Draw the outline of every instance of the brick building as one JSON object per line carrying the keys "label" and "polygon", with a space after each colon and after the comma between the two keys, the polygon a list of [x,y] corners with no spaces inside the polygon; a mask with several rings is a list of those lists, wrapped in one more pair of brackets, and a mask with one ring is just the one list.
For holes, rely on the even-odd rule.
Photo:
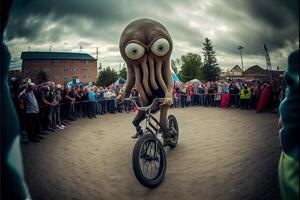
{"label": "brick building", "polygon": [[22,73],[23,77],[30,77],[33,81],[37,79],[37,75],[42,71],[47,75],[48,80],[55,82],[57,85],[58,83],[62,84],[75,79],[78,79],[83,82],[96,82],[97,76],[97,59],[86,53],[59,52],[22,52],[21,58],[22,60]]}

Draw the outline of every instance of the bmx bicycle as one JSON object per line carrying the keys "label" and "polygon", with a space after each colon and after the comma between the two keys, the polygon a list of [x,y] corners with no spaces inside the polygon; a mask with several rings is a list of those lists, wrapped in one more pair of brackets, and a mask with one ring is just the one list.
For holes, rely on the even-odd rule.
{"label": "bmx bicycle", "polygon": [[[146,187],[150,188],[154,188],[158,186],[163,180],[166,172],[166,156],[164,146],[168,146],[171,148],[175,148],[177,144],[179,136],[179,130],[177,121],[174,115],[168,115],[168,127],[166,128],[162,127],[158,120],[152,115],[151,111],[152,107],[158,103],[163,101],[163,98],[158,98],[154,99],[150,106],[144,107],[139,107],[136,102],[129,98],[123,100],[126,101],[131,101],[135,105],[138,110],[145,112],[145,126],[143,130],[143,134],[140,135],[134,147],[132,158],[132,162],[134,173],[139,182]],[[158,138],[158,134],[162,134],[163,139],[168,142],[163,145]]]}

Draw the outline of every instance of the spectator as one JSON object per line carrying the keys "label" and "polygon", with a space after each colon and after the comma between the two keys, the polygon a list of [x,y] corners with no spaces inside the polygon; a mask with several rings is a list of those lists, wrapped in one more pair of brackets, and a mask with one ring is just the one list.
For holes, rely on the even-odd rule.
{"label": "spectator", "polygon": [[88,92],[88,99],[89,103],[88,101],[89,108],[90,118],[93,117],[93,118],[97,118],[96,115],[96,110],[95,99],[96,101],[94,89],[92,86]]}
{"label": "spectator", "polygon": [[240,108],[243,109],[249,109],[249,102],[251,95],[251,91],[250,87],[246,84],[242,87],[240,95]]}
{"label": "spectator", "polygon": [[185,86],[183,85],[185,84],[181,84],[180,89],[181,104],[181,107],[184,108],[187,106],[187,90]]}
{"label": "spectator", "polygon": [[221,107],[226,108],[228,107],[229,99],[229,85],[226,83],[224,83],[222,87],[222,94],[221,103]]}
{"label": "spectator", "polygon": [[36,85],[33,83],[29,83],[23,91],[21,92],[20,97],[23,98],[25,104],[26,110],[27,127],[28,139],[31,141],[35,142],[39,142],[41,141],[39,140],[44,138],[38,134],[42,133],[40,131],[39,111],[39,107],[35,96],[33,92],[33,87]]}
{"label": "spectator", "polygon": [[55,125],[60,129],[64,129],[64,128],[66,124],[62,122],[61,118],[60,107],[62,106],[60,106],[62,99],[61,94],[61,90],[62,86],[59,84],[56,86],[55,95],[54,101],[56,105],[54,106],[54,110],[56,118],[54,120]]}

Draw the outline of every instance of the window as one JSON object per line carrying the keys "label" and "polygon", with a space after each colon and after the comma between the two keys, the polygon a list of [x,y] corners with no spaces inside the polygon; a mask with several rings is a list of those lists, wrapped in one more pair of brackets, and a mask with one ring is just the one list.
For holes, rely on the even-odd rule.
{"label": "window", "polygon": [[82,78],[87,78],[87,75],[82,75]]}
{"label": "window", "polygon": [[64,68],[64,71],[69,71],[71,69],[69,68]]}
{"label": "window", "polygon": [[94,67],[90,67],[90,71],[94,71]]}
{"label": "window", "polygon": [[87,68],[84,67],[83,69],[82,67],[82,71],[87,71]]}
{"label": "window", "polygon": [[55,73],[56,72],[59,72],[60,70],[60,68],[54,68]]}
{"label": "window", "polygon": [[47,64],[48,62],[48,60],[42,60],[42,64]]}
{"label": "window", "polygon": [[71,68],[71,71],[78,71],[78,68]]}
{"label": "window", "polygon": [[60,76],[56,75],[54,77],[55,81],[56,80],[60,79]]}
{"label": "window", "polygon": [[79,76],[75,75],[74,74],[73,79],[77,79],[78,77]]}
{"label": "window", "polygon": [[53,63],[55,64],[59,64],[60,62],[60,60],[54,60]]}
{"label": "window", "polygon": [[68,79],[69,77],[68,76],[64,76],[64,79]]}
{"label": "window", "polygon": [[93,78],[93,75],[89,75],[89,78]]}

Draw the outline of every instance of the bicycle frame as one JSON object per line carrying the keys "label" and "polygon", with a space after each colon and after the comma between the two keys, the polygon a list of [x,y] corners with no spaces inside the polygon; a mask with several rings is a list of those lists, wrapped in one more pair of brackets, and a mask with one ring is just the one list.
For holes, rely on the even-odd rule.
{"label": "bicycle frame", "polygon": [[[146,121],[145,126],[145,130],[149,129],[151,127],[154,131],[156,136],[158,132],[161,128],[162,128],[162,126],[159,122],[151,113],[151,109],[154,104],[158,101],[161,101],[165,99],[163,98],[158,98],[154,99],[152,103],[148,106],[144,107],[140,107],[136,104],[135,100],[134,102],[131,98],[127,98],[123,100],[126,101],[126,100],[130,101],[136,106],[139,111],[145,111],[145,119]],[[156,124],[151,123],[151,118],[155,123]]]}

